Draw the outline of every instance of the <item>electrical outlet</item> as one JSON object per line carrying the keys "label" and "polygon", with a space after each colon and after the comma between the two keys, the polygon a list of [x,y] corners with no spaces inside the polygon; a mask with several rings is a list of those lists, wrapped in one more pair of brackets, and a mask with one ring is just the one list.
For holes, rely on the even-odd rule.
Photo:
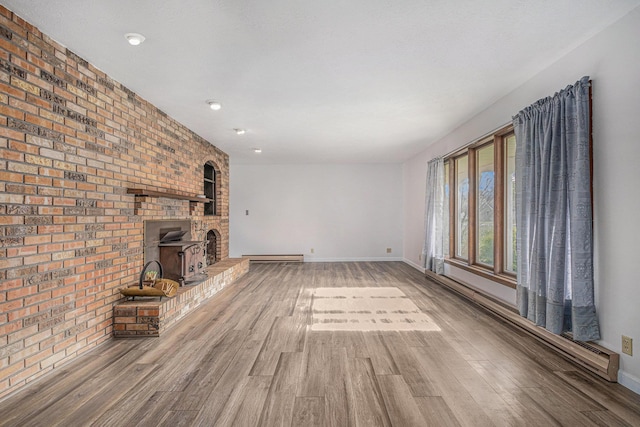
{"label": "electrical outlet", "polygon": [[421,261],[422,259],[422,254],[420,253],[418,257],[418,260]]}
{"label": "electrical outlet", "polygon": [[632,356],[633,352],[632,342],[632,338],[623,335],[622,338],[622,353]]}
{"label": "electrical outlet", "polygon": [[392,253],[392,249],[390,248],[386,248],[386,252],[388,253]]}
{"label": "electrical outlet", "polygon": [[311,248],[310,250],[310,254],[311,252],[313,255],[314,251],[314,248]]}

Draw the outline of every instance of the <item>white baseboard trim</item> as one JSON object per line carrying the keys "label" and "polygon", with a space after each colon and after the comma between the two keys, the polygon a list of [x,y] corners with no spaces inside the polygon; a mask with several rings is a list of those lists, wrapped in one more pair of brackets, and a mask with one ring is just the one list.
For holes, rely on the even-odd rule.
{"label": "white baseboard trim", "polygon": [[403,257],[402,261],[412,267],[424,274],[425,272],[425,268],[419,265],[408,259],[404,258]]}
{"label": "white baseboard trim", "polygon": [[636,393],[640,395],[640,379],[636,377],[621,370],[619,370],[618,375],[618,383]]}
{"label": "white baseboard trim", "polygon": [[307,262],[382,262],[403,261],[403,259],[398,257],[373,257],[351,258],[309,258],[307,254],[304,260],[305,264]]}

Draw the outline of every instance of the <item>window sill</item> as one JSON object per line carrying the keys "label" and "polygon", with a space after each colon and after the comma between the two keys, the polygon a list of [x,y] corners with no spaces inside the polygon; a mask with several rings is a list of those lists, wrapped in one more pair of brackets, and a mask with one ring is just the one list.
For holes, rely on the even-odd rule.
{"label": "window sill", "polygon": [[446,259],[445,262],[446,263],[484,278],[505,286],[515,289],[517,285],[516,278],[511,276],[505,275],[498,275],[490,271],[477,266],[471,266],[464,262],[454,259]]}

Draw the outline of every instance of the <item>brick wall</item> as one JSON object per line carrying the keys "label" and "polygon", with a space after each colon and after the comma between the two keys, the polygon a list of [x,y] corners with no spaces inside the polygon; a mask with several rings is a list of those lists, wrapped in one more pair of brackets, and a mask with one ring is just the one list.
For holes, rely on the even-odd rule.
{"label": "brick wall", "polygon": [[[117,289],[136,280],[143,263],[143,221],[147,219],[191,219],[193,239],[203,239],[210,228],[220,231],[221,259],[228,258],[228,156],[131,91],[0,5],[0,397],[109,339],[112,331],[112,307],[121,298]],[[219,168],[218,217],[205,216],[203,203],[160,197],[135,198],[127,193],[127,188],[145,188],[189,195],[202,194],[203,163],[210,160]]]}

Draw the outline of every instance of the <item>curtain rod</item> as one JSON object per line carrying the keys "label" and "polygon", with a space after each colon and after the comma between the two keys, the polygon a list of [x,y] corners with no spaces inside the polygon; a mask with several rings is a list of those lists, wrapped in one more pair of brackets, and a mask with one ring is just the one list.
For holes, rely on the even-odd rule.
{"label": "curtain rod", "polygon": [[446,158],[459,151],[470,146],[487,137],[506,127],[513,123],[510,121],[505,123],[486,133],[480,137],[476,138],[469,142],[445,154],[439,157]]}
{"label": "curtain rod", "polygon": [[[482,136],[471,141],[439,157],[445,158],[450,156],[458,151],[462,150],[489,136],[504,128],[513,123],[510,121],[488,132]],[[587,76],[580,78],[575,84],[577,84],[587,79],[589,88],[589,96],[590,102],[592,99],[592,91],[593,83],[591,79]],[[554,96],[557,96],[561,91],[557,91]],[[573,85],[569,85],[566,90]],[[537,101],[538,102],[546,98],[542,98],[541,100]]]}

